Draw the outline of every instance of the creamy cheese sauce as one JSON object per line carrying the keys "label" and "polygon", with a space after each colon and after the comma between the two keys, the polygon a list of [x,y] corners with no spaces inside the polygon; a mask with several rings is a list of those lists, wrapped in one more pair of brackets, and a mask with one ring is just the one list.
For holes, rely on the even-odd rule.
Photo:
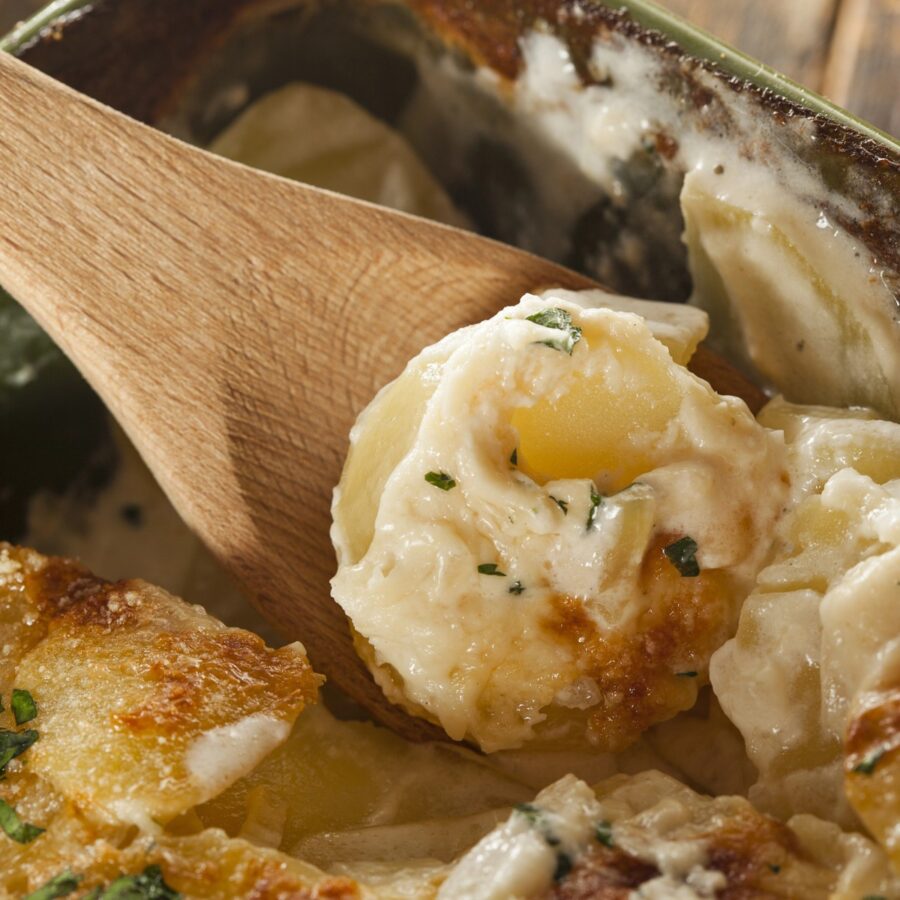
{"label": "creamy cheese sauce", "polygon": [[[659,87],[661,70],[656,55],[614,35],[594,45],[591,67],[595,77],[612,79],[616,88],[581,84],[566,46],[554,35],[535,32],[522,39],[525,70],[515,85],[513,108],[609,195],[621,193],[622,163],[661,133],[678,134],[673,161],[687,173],[681,197],[694,290],[693,301],[711,313],[713,342],[733,358],[743,358],[791,400],[843,406],[862,403],[896,419],[900,413],[900,310],[873,254],[834,220],[834,213],[854,216],[846,200],[829,192],[825,209],[820,175],[779,155],[777,166],[767,164],[766,140],[778,140],[759,128],[759,113],[737,91],[728,96],[735,134],[758,135],[741,148],[712,129],[703,131],[691,125]],[[573,184],[573,196],[564,193],[574,222],[592,193]],[[559,187],[555,180],[540,177],[540,162],[531,163],[535,183]],[[711,86],[716,87],[714,76],[703,74]]]}
{"label": "creamy cheese sauce", "polygon": [[288,722],[263,713],[256,713],[234,723],[218,727],[204,733],[195,739],[186,751],[184,763],[189,775],[207,798],[217,795],[243,774],[251,770],[270,752],[284,742],[290,732],[290,726]]}
{"label": "creamy cheese sauce", "polygon": [[[730,630],[737,605],[767,550],[767,535],[779,513],[786,485],[780,440],[757,426],[740,400],[719,397],[675,362],[637,315],[603,309],[586,309],[552,293],[543,299],[531,296],[487,321],[450,336],[415,359],[398,381],[381,392],[353,429],[350,460],[335,496],[333,536],[341,564],[332,589],[365,642],[374,671],[389,694],[438,720],[452,737],[472,736],[488,750],[519,746],[547,717],[546,707],[554,706],[572,721],[583,711],[600,712],[598,718],[580,726],[600,749],[619,749],[636,739],[642,728],[692,704],[709,653]],[[698,545],[696,577],[687,579],[663,555],[663,548],[685,539]],[[657,697],[655,712],[624,703],[628,684],[643,680]],[[549,314],[570,316],[581,338],[565,347],[566,332],[529,320]]]}
{"label": "creamy cheese sauce", "polygon": [[900,424],[875,420],[869,411],[834,411],[773,402],[759,416],[768,426],[785,429],[792,480],[791,512],[778,530],[774,560],[758,576],[756,588],[745,603],[736,636],[713,655],[710,680],[727,714],[741,730],[761,778],[750,795],[764,810],[783,816],[808,811],[851,826],[858,822],[843,793],[843,741],[856,700],[891,662],[900,637]]}
{"label": "creamy cheese sauce", "polygon": [[572,776],[567,776],[537,795],[534,803],[520,805],[506,822],[491,832],[463,857],[438,892],[440,900],[502,900],[529,896],[550,885],[556,876],[566,872],[594,841],[597,826],[603,819],[603,810],[590,787]]}

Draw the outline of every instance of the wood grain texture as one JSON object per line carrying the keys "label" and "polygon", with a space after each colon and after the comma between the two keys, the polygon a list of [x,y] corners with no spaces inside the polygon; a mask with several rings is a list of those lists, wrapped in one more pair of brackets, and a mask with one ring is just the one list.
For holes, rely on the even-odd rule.
{"label": "wood grain texture", "polygon": [[839,0],[803,0],[797,3],[777,0],[661,0],[661,4],[734,46],[770,65],[802,84],[815,88],[820,85],[828,54],[828,45]]}
{"label": "wood grain texture", "polygon": [[194,150],[72,92],[10,57],[0,56],[0,164],[6,187],[0,194],[0,279],[72,358],[121,423],[182,516],[240,583],[269,620],[306,644],[315,667],[378,716],[408,733],[355,656],[345,617],[330,597],[328,582],[336,567],[329,539],[331,491],[340,474],[350,427],[365,403],[418,351],[451,330],[484,317],[538,284],[585,285],[586,280],[527,254],[465,233],[265,175]]}
{"label": "wood grain texture", "polygon": [[736,47],[770,65],[893,135],[900,135],[900,2],[896,0],[803,0],[797,3],[780,0],[657,0],[664,6],[715,34]]}
{"label": "wood grain texture", "polygon": [[842,0],[823,78],[822,90],[825,95],[893,135],[900,135],[900,0]]}

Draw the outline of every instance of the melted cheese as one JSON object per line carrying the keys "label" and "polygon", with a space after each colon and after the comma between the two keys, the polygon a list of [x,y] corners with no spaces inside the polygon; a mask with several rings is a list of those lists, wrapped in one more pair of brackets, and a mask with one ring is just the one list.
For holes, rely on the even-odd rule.
{"label": "melted cheese", "polygon": [[[571,254],[570,237],[593,204],[629,197],[630,162],[660,135],[672,137],[670,169],[686,173],[680,198],[694,292],[691,301],[710,312],[714,342],[728,359],[743,358],[793,401],[835,405],[866,404],[895,419],[900,413],[900,317],[881,259],[863,241],[849,234],[843,223],[851,220],[864,229],[859,213],[838,190],[826,191],[820,173],[785,153],[770,153],[765,145],[779,141],[778,129],[768,130],[756,104],[736,91],[722,91],[713,72],[692,71],[696,84],[728,109],[727,138],[704,117],[682,116],[680,106],[661,85],[670,77],[654,52],[611,33],[594,42],[587,64],[600,83],[583,85],[568,47],[559,37],[539,30],[525,35],[520,43],[525,68],[511,89],[512,118],[503,122],[506,130],[521,129],[516,153],[540,199],[541,217],[516,238],[531,250],[563,260]],[[621,277],[614,263],[622,259],[627,270],[656,265],[650,241],[636,241],[630,228],[605,238],[597,278],[615,284]],[[664,234],[671,224],[643,211],[648,226]],[[483,78],[479,87],[500,93],[506,85]],[[438,91],[441,73],[432,73],[430,89]],[[892,216],[888,191],[881,215]],[[810,121],[809,142],[817,139]]]}
{"label": "melted cheese", "polygon": [[785,824],[758,813],[743,797],[704,797],[659,772],[648,772],[635,776],[616,776],[593,789],[569,775],[542,791],[531,804],[521,806],[459,861],[438,892],[440,900],[492,900],[496,898],[588,898],[611,895],[652,900],[695,900],[730,895],[822,899],[876,895],[898,897],[900,881],[891,875],[885,855],[865,837],[842,834],[839,828],[809,816],[800,816]]}
{"label": "melted cheese", "polygon": [[701,341],[708,335],[709,321],[707,314],[698,308],[681,304],[643,300],[612,294],[600,289],[575,291],[554,289],[537,295],[550,302],[555,298],[579,305],[587,309],[600,308],[635,314],[643,318],[651,334],[668,349],[673,359],[681,365],[687,365]]}
{"label": "melted cheese", "polygon": [[749,170],[739,178],[722,178],[700,167],[686,176],[681,200],[697,301],[710,311],[718,337],[730,336],[729,349],[743,348],[744,355],[755,364],[761,374],[793,401],[845,406],[864,403],[891,417],[900,416],[900,361],[896,307],[886,286],[878,276],[877,260],[867,273],[860,262],[867,249],[822,212],[799,204],[782,192],[774,192],[766,172]]}
{"label": "melted cheese", "polygon": [[270,752],[284,742],[291,730],[287,721],[262,713],[255,713],[232,724],[223,725],[202,733],[189,747],[185,756],[185,764],[190,777],[209,796],[216,796],[241,776],[250,771]]}
{"label": "melted cheese", "polygon": [[[676,363],[639,317],[629,313],[583,308],[555,295],[532,297],[425,350],[362,414],[351,435],[351,452],[335,496],[333,536],[340,564],[332,593],[351,618],[363,653],[389,697],[437,721],[455,738],[472,737],[488,750],[513,747],[535,737],[591,741],[601,749],[622,749],[650,725],[692,705],[711,652],[731,633],[737,608],[768,548],[768,536],[786,493],[780,439],[758,427],[740,401],[719,396]],[[563,333],[528,319],[558,307],[583,331],[571,354],[548,345]],[[699,543],[700,577],[683,577],[662,551],[684,535]],[[425,480],[428,473],[447,473],[457,484],[446,492]],[[695,324],[681,331],[680,346],[687,348],[699,333]]]}
{"label": "melted cheese", "polygon": [[[844,740],[859,716],[872,715],[860,698],[874,687],[889,709],[891,689],[900,688],[900,672],[888,676],[900,637],[900,425],[874,419],[868,411],[833,412],[822,408],[794,407],[776,400],[761,415],[761,421],[784,430],[788,443],[793,489],[790,513],[780,530],[779,549],[744,606],[737,635],[712,657],[711,681],[724,710],[743,733],[749,754],[761,775],[750,796],[764,808],[782,816],[809,811],[853,826],[857,821],[843,790]],[[872,814],[900,815],[900,801],[889,791],[863,801]],[[866,741],[860,736],[854,745],[851,768],[865,757]],[[894,739],[883,733],[868,750]]]}
{"label": "melted cheese", "polygon": [[141,581],[106,583],[70,561],[2,547],[0,554],[7,574],[0,588],[0,601],[6,608],[0,636],[15,638],[25,627],[28,640],[14,642],[18,659],[8,658],[4,681],[29,690],[37,701],[39,741],[28,751],[29,767],[69,800],[112,822],[130,822],[150,831],[198,803],[208,799],[255,766],[265,754],[286,737],[300,709],[315,698],[317,680],[297,645],[270,651],[258,637],[236,629],[227,629],[205,612]]}
{"label": "melted cheese", "polygon": [[457,865],[439,892],[438,897],[447,900],[470,898],[481,900],[502,900],[533,895],[538,887],[550,884],[562,858],[570,861],[583,854],[593,842],[596,827],[602,818],[602,809],[591,789],[573,776],[567,776],[539,794],[534,803],[519,807],[507,821],[481,840]]}

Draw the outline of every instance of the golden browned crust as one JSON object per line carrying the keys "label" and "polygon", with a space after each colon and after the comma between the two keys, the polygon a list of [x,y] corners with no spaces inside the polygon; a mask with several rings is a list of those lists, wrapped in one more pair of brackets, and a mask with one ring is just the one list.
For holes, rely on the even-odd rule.
{"label": "golden browned crust", "polygon": [[[38,732],[39,740],[9,764],[0,786],[0,797],[17,809],[22,820],[46,830],[31,843],[17,844],[0,834],[5,857],[0,872],[0,896],[24,896],[67,869],[80,878],[79,892],[106,884],[123,874],[135,874],[159,864],[167,883],[188,898],[252,897],[261,900],[355,900],[360,894],[353,880],[332,877],[277,852],[262,849],[213,829],[182,837],[166,834],[146,838],[130,824],[164,823],[215,795],[257,762],[260,755],[285,738],[298,713],[316,698],[318,680],[299,647],[270,648],[256,635],[226,627],[202,610],[137,579],[109,583],[72,560],[45,557],[31,550],[0,544],[0,643],[8,650],[0,660],[0,684],[5,700],[12,685],[31,691],[37,703],[37,717],[27,725]],[[0,715],[0,727],[15,729],[8,706]],[[200,747],[200,764],[190,755]]]}
{"label": "golden browned crust", "polygon": [[[794,833],[785,824],[756,812],[747,802],[725,810],[709,809],[709,817],[716,825],[708,830],[687,825],[681,834],[666,834],[666,840],[681,840],[702,843],[705,854],[704,869],[724,875],[724,884],[714,895],[721,900],[761,900],[765,898],[827,898],[834,887],[835,872],[818,865],[808,858]],[[570,873],[543,896],[547,900],[624,900],[637,888],[661,874],[657,867],[619,848],[597,845],[577,862]],[[718,801],[705,800],[711,807]]]}
{"label": "golden browned crust", "polygon": [[[241,694],[235,708],[245,708],[247,713],[276,711],[284,707],[300,710],[305,704],[315,702],[317,683],[306,660],[301,655],[268,650],[261,638],[248,632],[231,630],[211,635],[201,633],[161,634],[154,639],[150,652],[154,658],[147,670],[147,681],[151,688],[144,700],[134,707],[115,715],[114,719],[136,732],[176,733],[196,719],[212,684],[225,685],[239,673]],[[187,671],[179,665],[179,658],[186,654],[198,665]]]}
{"label": "golden browned crust", "polygon": [[845,743],[845,790],[849,801],[873,835],[880,841],[887,851],[895,868],[900,872],[900,830],[896,827],[900,819],[900,687],[891,687],[884,690],[870,692],[863,697],[860,704],[861,712],[850,722]]}
{"label": "golden browned crust", "polygon": [[596,680],[602,700],[589,716],[588,738],[601,749],[616,752],[625,749],[650,726],[694,705],[699,688],[706,684],[709,656],[727,639],[733,626],[730,605],[722,599],[731,593],[726,574],[716,570],[703,571],[698,577],[683,577],[665,556],[662,549],[681,536],[660,533],[646,550],[641,569],[639,587],[645,608],[628,633],[603,634],[578,601],[567,597],[555,598],[556,617],[545,622],[545,627],[558,638],[577,647],[585,675]]}
{"label": "golden browned crust", "polygon": [[105,581],[71,560],[45,557],[30,550],[0,544],[0,644],[12,647],[0,666],[0,687],[7,692],[13,685],[31,691],[38,703],[40,740],[28,752],[28,764],[68,800],[110,822],[166,822],[192,806],[210,799],[284,740],[301,709],[316,699],[318,680],[302,651],[294,646],[271,650],[258,636],[222,625],[202,610],[140,580]]}
{"label": "golden browned crust", "polygon": [[598,845],[593,851],[583,856],[568,875],[542,896],[547,900],[581,900],[586,897],[595,900],[626,900],[636,888],[659,875],[659,871],[655,866],[616,848],[609,848]]}
{"label": "golden browned crust", "polygon": [[257,847],[241,839],[232,839],[219,829],[209,829],[199,834],[181,837],[163,835],[153,839],[144,837],[132,840],[120,833],[100,833],[69,809],[55,820],[53,829],[28,848],[15,848],[4,856],[4,867],[0,874],[0,896],[22,896],[39,888],[59,873],[67,870],[80,879],[78,897],[96,887],[106,886],[119,876],[142,873],[148,866],[159,866],[166,884],[188,900],[224,900],[235,896],[249,900],[360,900],[360,886],[350,878],[329,876],[317,869],[277,851]]}

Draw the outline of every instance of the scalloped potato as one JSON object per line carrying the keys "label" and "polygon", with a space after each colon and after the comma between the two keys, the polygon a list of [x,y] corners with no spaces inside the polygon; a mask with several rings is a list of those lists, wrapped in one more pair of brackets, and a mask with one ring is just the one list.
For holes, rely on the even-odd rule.
{"label": "scalloped potato", "polygon": [[795,406],[776,399],[761,414],[760,421],[786,434],[793,487],[792,510],[782,523],[776,556],[758,577],[756,588],[745,603],[736,636],[715,653],[710,667],[712,685],[727,715],[744,734],[748,751],[761,776],[749,796],[764,809],[782,816],[807,811],[853,826],[858,823],[854,810],[898,859],[900,797],[897,790],[900,740],[897,695],[900,685],[900,424],[877,420],[870,411]]}
{"label": "scalloped potato", "polygon": [[[548,744],[587,742],[602,750],[622,750],[651,725],[690,707],[705,679],[709,657],[733,631],[741,603],[768,551],[771,531],[788,492],[782,441],[756,423],[741,401],[719,396],[679,364],[642,318],[630,313],[572,303],[570,294],[550,292],[543,299],[531,295],[484,323],[461,330],[421,353],[363,412],[351,434],[351,451],[335,495],[333,537],[340,561],[332,593],[353,621],[359,650],[390,699],[442,725],[452,738],[471,738],[487,751],[518,746],[531,739]],[[671,343],[680,359],[688,358],[699,332],[695,320]]]}
{"label": "scalloped potato", "polygon": [[798,816],[783,824],[756,811],[746,799],[738,797],[704,797],[665,775],[653,771],[634,776],[616,776],[592,788],[570,775],[541,791],[533,803],[518,805],[507,821],[487,835],[453,868],[437,895],[442,900],[504,900],[511,897],[581,900],[610,897],[656,900],[714,898],[832,898],[893,897],[900,887],[881,852],[862,836],[842,834],[837,827],[808,816]]}

